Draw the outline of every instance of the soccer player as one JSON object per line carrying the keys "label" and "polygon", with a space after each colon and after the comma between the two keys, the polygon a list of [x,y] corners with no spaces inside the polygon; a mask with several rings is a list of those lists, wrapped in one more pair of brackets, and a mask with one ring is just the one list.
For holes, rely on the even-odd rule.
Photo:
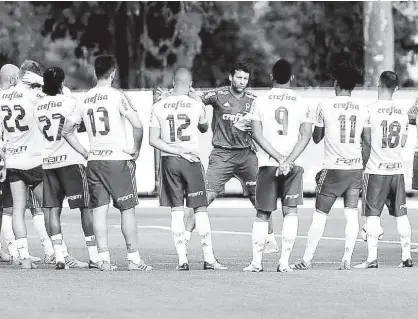
{"label": "soccer player", "polygon": [[326,100],[320,103],[317,109],[316,122],[313,134],[313,142],[318,143],[324,138],[324,159],[323,168],[316,176],[317,187],[316,194],[315,212],[313,213],[312,222],[308,233],[307,244],[303,258],[291,268],[304,270],[312,267],[312,260],[318,244],[324,232],[328,214],[337,198],[342,196],[344,200],[344,211],[346,220],[345,233],[345,249],[340,268],[341,270],[350,269],[352,255],[355,245],[359,229],[358,214],[358,203],[361,186],[363,167],[366,163],[369,155],[370,145],[370,127],[368,123],[369,118],[366,104],[351,97],[351,93],[360,77],[356,69],[348,65],[338,65],[334,75],[335,98]]}
{"label": "soccer player", "polygon": [[366,217],[368,257],[364,263],[355,266],[355,268],[378,268],[378,240],[381,233],[380,215],[386,204],[390,215],[396,217],[397,227],[400,238],[402,254],[400,267],[413,267],[410,248],[411,242],[411,225],[407,215],[405,186],[404,179],[404,169],[402,163],[401,151],[406,142],[408,123],[408,109],[404,107],[404,102],[393,100],[393,93],[398,89],[399,81],[398,76],[393,71],[385,71],[380,75],[378,87],[378,100],[369,106],[371,133],[371,148],[370,157],[367,163],[363,180],[363,213]]}
{"label": "soccer player", "polygon": [[175,72],[173,83],[174,87],[172,96],[156,103],[153,107],[150,123],[150,144],[161,151],[161,180],[160,205],[171,207],[171,225],[174,242],[179,259],[178,269],[182,271],[189,271],[189,266],[187,256],[184,217],[184,201],[186,196],[186,205],[194,210],[197,230],[200,236],[204,257],[204,269],[223,270],[228,268],[222,265],[215,259],[212,246],[211,229],[207,211],[207,202],[203,170],[198,153],[199,139],[199,131],[203,133],[207,131],[209,126],[204,107],[202,103],[191,98],[188,95],[192,83],[191,72],[183,67]]}
{"label": "soccer player", "polygon": [[[138,247],[137,225],[135,215],[135,207],[138,203],[135,172],[135,161],[138,157],[142,141],[143,131],[142,124],[136,111],[126,96],[120,91],[111,87],[116,71],[116,62],[113,56],[107,55],[100,55],[95,60],[95,73],[97,80],[97,85],[85,94],[83,102],[75,106],[65,122],[63,133],[66,140],[74,149],[88,159],[87,168],[87,176],[90,195],[90,201],[89,206],[93,211],[94,218],[93,222],[99,253],[99,269],[107,271],[115,270],[115,266],[111,265],[108,245],[107,226],[107,216],[111,196],[113,199],[113,204],[121,213],[122,232],[126,243],[129,270],[152,270],[151,266],[146,265],[139,254]],[[78,140],[74,130],[83,122],[86,128],[90,143],[89,154]],[[126,118],[133,126],[134,143],[133,149],[128,149],[126,131]]]}
{"label": "soccer player", "polygon": [[252,133],[254,139],[261,148],[258,154],[259,164],[256,193],[256,205],[257,213],[252,232],[253,258],[251,264],[243,270],[251,273],[263,271],[262,261],[263,251],[268,233],[268,221],[271,217],[271,213],[277,209],[277,198],[281,199],[283,214],[284,218],[282,232],[282,250],[277,271],[282,272],[292,271],[289,265],[289,259],[297,234],[298,225],[297,206],[303,203],[303,170],[299,157],[309,143],[312,132],[312,116],[308,106],[297,93],[291,89],[291,66],[288,61],[281,59],[274,64],[272,71],[273,88],[264,95],[255,99],[253,105]]}
{"label": "soccer player", "polygon": [[[89,197],[84,157],[71,147],[62,136],[62,130],[66,118],[73,109],[77,102],[74,98],[63,96],[62,91],[65,76],[64,71],[57,67],[50,67],[43,74],[43,93],[47,95],[37,104],[35,111],[35,117],[40,130],[43,134],[43,165],[43,210],[48,211],[46,221],[54,247],[56,259],[56,269],[66,269],[70,267],[85,268],[98,268],[99,260],[96,241],[93,230],[93,218],[92,211],[88,209]],[[64,197],[67,197],[70,209],[79,208],[81,215],[81,222],[90,258],[89,264],[78,261],[70,257],[63,245],[63,239],[60,219]]]}
{"label": "soccer player", "polygon": [[[230,69],[229,79],[231,83],[229,87],[223,87],[205,92],[199,97],[194,94],[192,95],[200,100],[206,105],[212,105],[213,109],[212,129],[213,133],[213,137],[212,141],[213,149],[209,158],[209,164],[206,173],[206,183],[208,206],[223,191],[227,182],[233,177],[238,178],[243,186],[244,194],[249,197],[250,201],[255,205],[255,191],[258,167],[257,157],[254,151],[254,147],[249,127],[247,131],[242,131],[234,126],[239,120],[251,111],[251,106],[255,96],[246,90],[250,76],[250,68],[244,63],[238,62]],[[265,249],[265,253],[278,252],[278,247],[273,231],[273,226],[272,219],[269,219],[269,233]],[[186,236],[189,241],[195,225],[194,218],[195,214],[188,214],[186,224]]]}

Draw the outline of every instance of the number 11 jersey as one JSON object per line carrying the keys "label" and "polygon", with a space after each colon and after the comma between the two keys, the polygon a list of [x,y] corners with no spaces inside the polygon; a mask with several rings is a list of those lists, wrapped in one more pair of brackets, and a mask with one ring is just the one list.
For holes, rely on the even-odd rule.
{"label": "number 11 jersey", "polygon": [[324,160],[323,169],[335,169],[346,170],[363,169],[362,156],[361,137],[364,127],[369,127],[369,117],[366,103],[348,96],[337,96],[332,99],[322,101],[317,107],[315,126],[324,128]]}
{"label": "number 11 jersey", "polygon": [[80,124],[84,122],[89,139],[90,147],[88,161],[97,160],[131,160],[133,157],[122,150],[129,148],[126,131],[126,127],[127,121],[125,117],[128,113],[136,111],[128,100],[126,96],[120,91],[111,87],[95,87],[87,92],[83,97],[78,106],[75,107],[68,118],[72,123]]}
{"label": "number 11 jersey", "polygon": [[[207,122],[207,119],[204,104],[185,95],[180,95],[178,96],[171,96],[156,103],[153,107],[150,122],[150,127],[160,128],[161,132],[161,139],[168,144],[181,147],[185,150],[198,153],[199,149],[199,135],[198,124],[202,124]],[[161,156],[175,155],[162,152]]]}

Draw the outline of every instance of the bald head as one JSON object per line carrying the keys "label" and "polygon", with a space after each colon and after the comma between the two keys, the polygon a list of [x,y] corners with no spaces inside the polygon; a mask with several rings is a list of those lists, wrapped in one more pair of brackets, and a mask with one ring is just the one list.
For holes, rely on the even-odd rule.
{"label": "bald head", "polygon": [[192,77],[191,73],[188,69],[184,68],[180,68],[175,72],[173,80],[174,91],[178,94],[188,94],[190,88],[192,84]]}
{"label": "bald head", "polygon": [[0,70],[0,85],[2,89],[8,89],[8,88],[17,84],[17,82],[19,74],[19,69],[17,66],[10,64],[5,64]]}

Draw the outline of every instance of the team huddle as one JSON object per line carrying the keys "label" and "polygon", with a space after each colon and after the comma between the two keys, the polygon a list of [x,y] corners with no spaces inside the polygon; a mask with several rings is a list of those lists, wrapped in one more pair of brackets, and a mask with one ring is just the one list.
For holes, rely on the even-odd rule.
{"label": "team huddle", "polygon": [[[412,267],[411,249],[411,226],[407,215],[405,187],[401,151],[406,142],[408,124],[416,125],[417,103],[409,108],[391,98],[400,82],[394,72],[386,71],[381,74],[378,89],[379,100],[372,104],[350,97],[358,79],[355,69],[345,64],[338,65],[334,73],[336,98],[322,101],[316,109],[308,105],[291,87],[292,76],[291,65],[282,58],[272,66],[272,90],[258,97],[246,91],[251,71],[246,64],[238,63],[231,68],[229,78],[232,85],[197,94],[192,87],[192,77],[189,70],[180,67],[174,74],[172,91],[160,89],[149,120],[149,144],[161,152],[159,205],[171,208],[171,227],[174,245],[178,256],[178,271],[189,271],[188,246],[194,228],[200,236],[205,270],[226,270],[227,266],[218,261],[213,251],[210,222],[207,209],[213,200],[224,191],[225,184],[234,176],[241,181],[244,192],[256,209],[256,216],[252,230],[252,260],[244,272],[263,272],[263,253],[279,252],[271,216],[280,198],[283,216],[281,252],[277,272],[287,272],[311,268],[315,252],[324,231],[328,214],[337,198],[344,197],[345,229],[345,249],[339,269],[350,269],[352,256],[359,231],[358,202],[362,191],[363,215],[367,218],[364,227],[368,248],[368,259],[355,268],[378,268],[378,241],[383,233],[379,218],[385,205],[396,219],[402,248],[401,267]],[[64,85],[65,75],[63,70],[52,66],[42,74],[38,63],[28,60],[19,67],[5,64],[0,71],[0,118],[3,140],[1,151],[2,212],[1,234],[7,245],[8,253],[0,249],[0,259],[27,269],[36,268],[35,262],[40,260],[29,254],[25,216],[26,208],[31,209],[35,227],[45,252],[44,263],[56,264],[56,269],[89,268],[111,271],[118,267],[111,262],[107,232],[107,217],[110,201],[121,213],[121,226],[127,249],[128,270],[148,271],[153,269],[139,255],[135,207],[138,203],[135,172],[143,135],[143,126],[135,108],[122,91],[112,88],[117,64],[112,56],[101,55],[94,62],[97,85],[77,100]],[[298,206],[303,203],[303,164],[300,156],[312,138],[315,144],[324,139],[324,166],[316,177],[316,202],[304,256],[292,266],[289,261],[298,231]],[[78,261],[69,254],[61,229],[61,213],[65,197],[71,209],[80,209],[81,224],[89,256],[89,263]],[[199,135],[209,130],[206,105],[213,106],[213,148],[205,174],[199,154]],[[78,132],[88,132],[89,149],[79,142]],[[126,125],[132,126],[133,148],[129,147]]]}

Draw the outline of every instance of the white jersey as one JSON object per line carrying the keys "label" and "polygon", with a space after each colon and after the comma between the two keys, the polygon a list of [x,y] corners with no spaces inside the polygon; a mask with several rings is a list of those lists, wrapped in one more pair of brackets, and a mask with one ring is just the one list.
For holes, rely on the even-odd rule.
{"label": "white jersey", "polygon": [[128,113],[135,111],[125,95],[120,91],[111,87],[95,87],[87,92],[83,97],[81,103],[74,107],[68,118],[72,122],[78,124],[84,122],[89,139],[90,144],[90,148],[88,160],[131,160],[133,157],[122,150],[129,147],[127,139],[126,128],[127,121],[125,117]]}
{"label": "white jersey", "polygon": [[[171,96],[154,104],[152,111],[150,122],[150,127],[159,128],[161,129],[161,139],[172,146],[179,146],[183,148],[197,153],[199,150],[199,135],[198,124],[202,124],[207,123],[207,119],[204,104],[185,95],[179,96]],[[162,156],[175,155],[162,152]]]}
{"label": "white jersey", "polygon": [[366,168],[365,172],[369,174],[385,175],[404,174],[402,162],[403,162],[401,154],[402,146],[402,137],[407,134],[408,124],[408,109],[404,107],[404,102],[391,100],[379,100],[369,106],[370,121],[371,129],[371,153]]}
{"label": "white jersey", "polygon": [[[263,135],[277,151],[281,155],[286,156],[290,155],[300,136],[300,125],[303,123],[313,123],[314,119],[311,110],[301,96],[290,89],[273,88],[264,95],[256,98],[253,103],[253,120],[261,121],[263,128]],[[259,167],[266,166],[278,166],[277,161],[260,148],[257,154]],[[299,157],[294,163],[301,166],[301,160]]]}
{"label": "white jersey", "polygon": [[1,110],[0,121],[2,122],[4,131],[4,140],[6,143],[6,164],[7,168],[27,170],[38,166],[42,164],[42,134],[39,130],[34,115],[34,109],[37,101],[43,97],[42,91],[31,89],[27,86],[23,84],[19,84],[6,90],[0,92],[0,100]]}
{"label": "white jersey", "polygon": [[62,136],[62,130],[66,119],[72,110],[76,107],[77,101],[73,98],[62,95],[57,95],[55,96],[46,96],[40,101],[38,103],[35,110],[35,116],[39,128],[43,134],[43,149],[42,153],[44,169],[49,169],[61,167],[78,164],[86,164],[83,156],[73,149]]}
{"label": "white jersey", "polygon": [[364,127],[369,127],[369,118],[366,104],[365,103],[347,96],[336,96],[338,97],[321,102],[317,109],[315,126],[324,128],[324,160],[323,167],[326,169],[339,169],[343,170],[362,169],[362,156],[361,137]]}

